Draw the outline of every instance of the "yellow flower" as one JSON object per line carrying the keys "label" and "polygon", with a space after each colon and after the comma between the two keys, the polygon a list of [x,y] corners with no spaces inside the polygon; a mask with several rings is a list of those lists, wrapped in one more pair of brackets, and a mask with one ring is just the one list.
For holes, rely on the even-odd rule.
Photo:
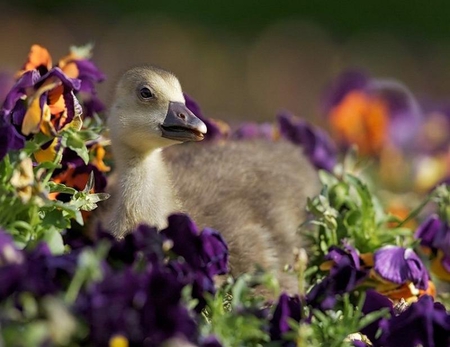
{"label": "yellow flower", "polygon": [[115,335],[109,339],[109,347],[128,347],[129,345],[128,339],[125,336],[121,335]]}
{"label": "yellow flower", "polygon": [[34,180],[34,176],[32,160],[29,158],[25,158],[20,162],[19,167],[15,169],[11,178],[10,183],[17,189],[17,194],[23,203],[27,203],[31,199],[33,191]]}

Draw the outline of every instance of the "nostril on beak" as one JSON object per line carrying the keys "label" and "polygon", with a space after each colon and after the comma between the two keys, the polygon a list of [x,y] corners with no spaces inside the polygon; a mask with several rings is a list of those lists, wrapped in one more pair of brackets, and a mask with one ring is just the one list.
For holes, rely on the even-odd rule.
{"label": "nostril on beak", "polygon": [[180,119],[185,120],[186,120],[186,115],[185,115],[182,113],[178,113],[177,115]]}

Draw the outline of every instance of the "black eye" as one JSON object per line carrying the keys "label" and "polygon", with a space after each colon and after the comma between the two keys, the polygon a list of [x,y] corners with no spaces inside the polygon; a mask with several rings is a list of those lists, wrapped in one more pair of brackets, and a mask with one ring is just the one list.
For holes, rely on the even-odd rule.
{"label": "black eye", "polygon": [[154,96],[152,92],[149,88],[145,87],[144,87],[142,88],[141,88],[139,92],[140,92],[140,96],[144,99],[150,99]]}

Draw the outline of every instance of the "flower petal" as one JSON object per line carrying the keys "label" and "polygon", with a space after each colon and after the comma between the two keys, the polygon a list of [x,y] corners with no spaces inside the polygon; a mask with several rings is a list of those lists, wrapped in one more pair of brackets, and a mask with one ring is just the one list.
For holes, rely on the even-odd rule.
{"label": "flower petal", "polygon": [[337,150],[334,144],[328,135],[322,130],[313,126],[302,119],[297,119],[289,113],[281,113],[277,115],[277,120],[281,136],[293,143],[303,147],[305,154],[316,168],[331,171],[336,164],[337,154]]}
{"label": "flower petal", "polygon": [[396,284],[404,284],[409,281],[413,283],[418,289],[427,289],[428,285],[429,276],[425,266],[412,249],[406,249],[402,247],[394,246],[386,246],[374,252],[374,270],[383,279]]}
{"label": "flower petal", "polygon": [[28,90],[33,87],[40,78],[39,72],[35,70],[31,70],[26,72],[19,78],[10,91],[7,95],[2,107],[4,114],[7,115],[11,112],[16,104],[19,100],[21,98],[26,95]]}

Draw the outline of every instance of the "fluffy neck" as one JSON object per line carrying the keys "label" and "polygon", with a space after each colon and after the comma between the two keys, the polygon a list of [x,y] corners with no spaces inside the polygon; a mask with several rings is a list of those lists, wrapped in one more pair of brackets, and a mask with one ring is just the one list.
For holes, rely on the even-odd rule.
{"label": "fluffy neck", "polygon": [[115,206],[111,220],[110,227],[114,235],[120,237],[129,232],[137,225],[141,223],[145,223],[160,228],[164,228],[167,223],[167,218],[169,214],[180,210],[179,204],[175,197],[170,179],[162,157],[161,149],[155,149],[145,153],[137,153],[126,146],[122,146],[114,151],[118,175],[118,193],[116,197]]}

